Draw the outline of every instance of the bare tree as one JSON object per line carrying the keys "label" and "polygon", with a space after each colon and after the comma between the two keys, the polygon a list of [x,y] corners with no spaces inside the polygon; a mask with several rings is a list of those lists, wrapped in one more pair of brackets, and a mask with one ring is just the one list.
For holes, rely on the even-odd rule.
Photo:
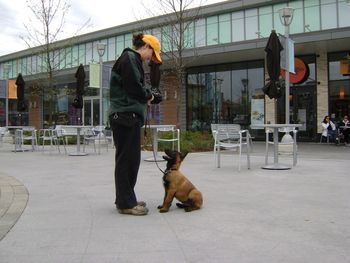
{"label": "bare tree", "polygon": [[[37,47],[34,54],[40,62],[41,67],[38,71],[45,74],[45,79],[47,82],[41,82],[41,85],[36,85],[37,89],[32,92],[43,92],[43,84],[45,87],[45,93],[48,97],[49,119],[49,125],[52,125],[52,118],[54,111],[54,104],[58,91],[55,85],[55,75],[59,69],[72,66],[70,65],[65,65],[66,57],[71,56],[72,50],[70,47],[73,45],[74,37],[85,27],[89,24],[90,19],[85,22],[74,34],[70,41],[66,41],[64,46],[57,47],[57,42],[61,37],[64,30],[66,16],[71,6],[65,0],[27,0],[26,3],[32,14],[32,18],[29,18],[29,22],[24,25],[27,32],[27,36],[21,36],[21,39],[25,41],[29,48]],[[33,74],[38,72],[29,72]]]}
{"label": "bare tree", "polygon": [[[159,33],[161,34],[163,42],[162,51],[162,55],[166,57],[168,62],[167,65],[168,71],[176,76],[177,88],[174,96],[177,100],[177,117],[178,125],[182,125],[181,116],[183,116],[180,104],[185,93],[185,70],[186,66],[189,61],[184,58],[184,50],[190,48],[194,48],[194,37],[193,35],[195,22],[199,17],[202,4],[201,0],[157,0],[156,4],[158,12],[156,13],[153,12],[154,8],[152,9],[145,5],[143,6],[151,16],[159,16],[159,22],[155,31],[160,30]],[[197,6],[197,9],[192,7]]]}

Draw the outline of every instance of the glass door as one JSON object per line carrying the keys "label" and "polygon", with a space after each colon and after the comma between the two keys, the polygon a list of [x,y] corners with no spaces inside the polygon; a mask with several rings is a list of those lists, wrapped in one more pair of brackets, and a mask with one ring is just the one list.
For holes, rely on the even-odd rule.
{"label": "glass door", "polygon": [[95,97],[84,97],[83,119],[83,125],[88,125],[95,126],[99,125],[99,97],[97,96],[93,96]]}
{"label": "glass door", "polygon": [[317,133],[316,128],[317,128],[316,107],[316,94],[315,89],[317,88],[313,85],[307,85],[303,86],[293,86],[291,89],[291,93],[290,97],[291,103],[290,107],[291,115],[290,117],[291,123],[298,123],[304,125],[299,128],[298,136],[298,140],[303,141],[312,141]]}

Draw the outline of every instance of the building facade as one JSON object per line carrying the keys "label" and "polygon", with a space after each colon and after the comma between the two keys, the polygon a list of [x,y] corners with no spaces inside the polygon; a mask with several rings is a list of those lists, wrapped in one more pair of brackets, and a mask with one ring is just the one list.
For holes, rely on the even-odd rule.
{"label": "building facade", "polygon": [[[164,55],[163,74],[161,84],[164,100],[161,104],[153,106],[149,114],[152,121],[156,123],[175,123],[183,129],[200,130],[210,130],[210,123],[238,123],[248,129],[252,123],[285,123],[285,99],[284,88],[279,99],[269,99],[262,91],[268,77],[267,75],[264,49],[272,29],[283,36],[285,29],[280,20],[278,10],[287,6],[295,9],[290,29],[290,37],[294,42],[294,56],[304,64],[307,71],[306,77],[302,81],[291,83],[289,96],[290,110],[289,114],[291,123],[302,123],[299,134],[299,140],[316,141],[321,131],[321,122],[326,114],[336,120],[349,113],[350,105],[350,80],[349,76],[350,46],[350,2],[346,0],[261,1],[257,0],[238,1],[234,0],[201,7],[194,17],[188,17],[184,39],[185,46],[183,56],[185,63],[185,79],[181,81],[182,85],[178,87],[179,81],[171,71],[171,65]],[[9,80],[14,80],[21,72],[26,82],[26,94],[28,109],[20,113],[21,122],[43,128],[48,122],[50,111],[53,115],[53,123],[82,124],[99,124],[99,89],[90,87],[90,64],[103,60],[103,118],[105,123],[107,119],[109,72],[114,62],[125,47],[131,46],[132,33],[142,31],[157,36],[162,41],[162,52],[166,54],[170,53],[168,16],[160,16],[83,35],[56,43],[57,49],[51,53],[56,66],[54,82],[55,92],[47,92],[45,63],[40,54],[40,48],[29,49],[0,57],[0,75],[3,79],[0,85],[0,125],[4,127],[6,113],[5,104],[6,96],[5,87]],[[80,64],[84,65],[87,74],[83,110],[77,109],[72,106],[76,81],[74,77],[75,72]],[[16,99],[9,99],[9,124],[18,124],[19,114],[16,110]],[[107,46],[104,53],[100,58],[97,48],[98,43],[103,43]],[[252,130],[253,135],[257,138],[263,138],[263,131]],[[54,107],[49,107],[53,97]]]}

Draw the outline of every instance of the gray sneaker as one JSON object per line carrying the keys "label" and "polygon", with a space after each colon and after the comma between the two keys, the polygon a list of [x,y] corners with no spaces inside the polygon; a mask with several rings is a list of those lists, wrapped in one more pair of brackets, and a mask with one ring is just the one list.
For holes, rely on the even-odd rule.
{"label": "gray sneaker", "polygon": [[146,202],[143,201],[139,201],[138,200],[137,205],[141,206],[146,207]]}
{"label": "gray sneaker", "polygon": [[148,211],[148,209],[146,207],[139,205],[136,206],[132,208],[126,209],[118,209],[118,212],[121,214],[138,215],[137,216],[147,215]]}

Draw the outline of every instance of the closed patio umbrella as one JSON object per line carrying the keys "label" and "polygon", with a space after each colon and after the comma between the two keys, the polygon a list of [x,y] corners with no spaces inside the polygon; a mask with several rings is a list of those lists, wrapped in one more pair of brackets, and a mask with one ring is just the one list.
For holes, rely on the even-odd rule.
{"label": "closed patio umbrella", "polygon": [[76,89],[76,96],[74,100],[72,105],[76,108],[83,108],[83,99],[82,97],[84,93],[85,76],[85,73],[84,68],[82,64],[80,64],[75,75],[76,80],[77,78]]}
{"label": "closed patio umbrella", "polygon": [[18,112],[22,112],[26,110],[26,105],[24,96],[25,82],[23,78],[21,73],[19,73],[15,83],[17,87],[17,110]]}
{"label": "closed patio umbrella", "polygon": [[281,95],[281,87],[279,83],[280,69],[280,60],[281,58],[280,53],[283,49],[283,48],[275,31],[273,29],[266,45],[265,50],[266,54],[267,52],[266,59],[266,64],[269,77],[269,82],[263,87],[263,91],[270,99],[274,98],[278,99]]}

